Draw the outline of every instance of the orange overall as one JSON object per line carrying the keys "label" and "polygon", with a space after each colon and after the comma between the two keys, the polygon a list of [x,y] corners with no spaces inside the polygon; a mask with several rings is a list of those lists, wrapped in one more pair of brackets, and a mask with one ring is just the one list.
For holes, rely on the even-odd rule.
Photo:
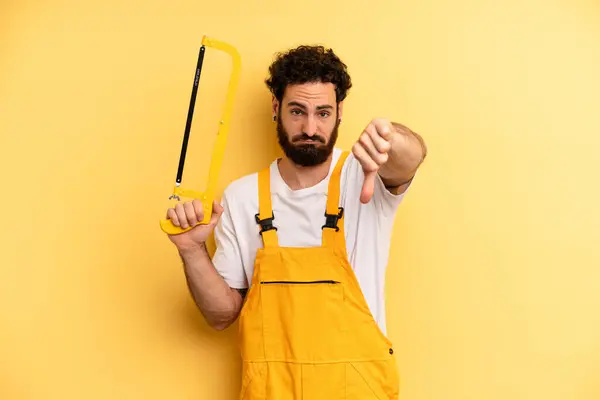
{"label": "orange overall", "polygon": [[400,381],[392,345],[380,329],[372,316],[346,254],[343,211],[339,206],[341,169],[348,153],[344,152],[333,170],[329,183],[326,214],[323,229],[322,246],[310,248],[280,247],[272,218],[269,168],[259,172],[259,213],[255,218],[260,225],[264,247],[258,250],[250,289],[239,319],[242,371],[241,400],[370,400],[398,399]]}

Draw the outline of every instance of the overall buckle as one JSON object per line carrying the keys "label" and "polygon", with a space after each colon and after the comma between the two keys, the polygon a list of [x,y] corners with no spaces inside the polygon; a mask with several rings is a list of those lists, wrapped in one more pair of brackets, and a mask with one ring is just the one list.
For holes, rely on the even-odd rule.
{"label": "overall buckle", "polygon": [[340,229],[337,225],[339,220],[343,215],[344,209],[341,207],[339,207],[339,213],[337,214],[331,214],[325,213],[326,220],[325,225],[322,226],[322,229],[327,228],[335,229],[336,233]]}
{"label": "overall buckle", "polygon": [[273,226],[274,215],[272,214],[271,218],[266,218],[261,220],[259,216],[260,214],[258,213],[256,214],[255,215],[255,219],[257,223],[261,226],[260,234],[262,235],[265,231],[273,230],[277,230],[277,228]]}

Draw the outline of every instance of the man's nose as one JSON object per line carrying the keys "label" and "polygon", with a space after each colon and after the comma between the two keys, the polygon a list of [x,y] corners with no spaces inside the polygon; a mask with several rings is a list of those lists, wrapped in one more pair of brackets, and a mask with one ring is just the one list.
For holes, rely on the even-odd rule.
{"label": "man's nose", "polygon": [[317,132],[317,125],[315,117],[311,115],[309,115],[306,119],[305,124],[304,122],[303,132],[309,136],[311,137],[315,135]]}

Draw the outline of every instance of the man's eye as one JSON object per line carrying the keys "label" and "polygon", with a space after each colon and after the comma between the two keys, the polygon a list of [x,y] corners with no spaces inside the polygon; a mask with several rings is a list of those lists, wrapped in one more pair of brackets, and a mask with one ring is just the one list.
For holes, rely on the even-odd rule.
{"label": "man's eye", "polygon": [[302,113],[302,111],[297,109],[293,109],[295,110],[291,110],[292,115],[301,115]]}
{"label": "man's eye", "polygon": [[322,112],[321,111],[320,116],[324,118],[330,115],[329,114],[328,112]]}

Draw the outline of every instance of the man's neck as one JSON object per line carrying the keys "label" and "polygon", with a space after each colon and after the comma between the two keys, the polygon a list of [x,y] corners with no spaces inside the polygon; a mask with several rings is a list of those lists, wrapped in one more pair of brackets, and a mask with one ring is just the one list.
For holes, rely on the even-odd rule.
{"label": "man's neck", "polygon": [[293,190],[298,190],[311,187],[316,185],[327,177],[332,160],[332,155],[330,155],[326,162],[316,166],[309,167],[305,167],[295,164],[288,158],[284,156],[279,160],[278,165],[279,172],[282,178],[289,188]]}

